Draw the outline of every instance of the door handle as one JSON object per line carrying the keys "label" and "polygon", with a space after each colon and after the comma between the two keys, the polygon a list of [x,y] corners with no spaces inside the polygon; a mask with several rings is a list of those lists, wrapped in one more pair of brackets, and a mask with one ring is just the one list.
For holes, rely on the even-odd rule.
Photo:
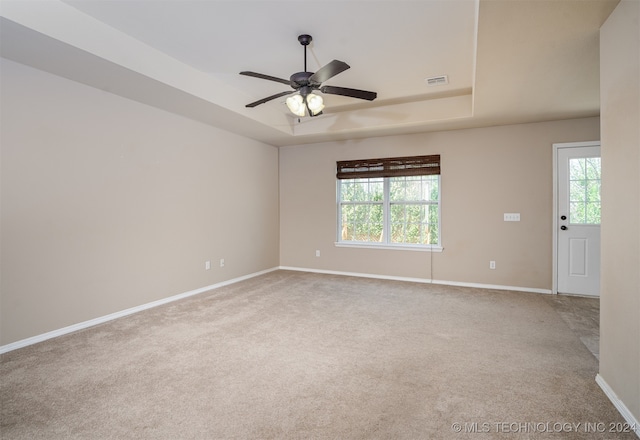
{"label": "door handle", "polygon": [[560,220],[566,220],[567,219],[566,215],[562,215],[560,218],[562,219]]}
{"label": "door handle", "polygon": [[567,226],[563,225],[559,228],[562,230],[567,230],[568,228]]}

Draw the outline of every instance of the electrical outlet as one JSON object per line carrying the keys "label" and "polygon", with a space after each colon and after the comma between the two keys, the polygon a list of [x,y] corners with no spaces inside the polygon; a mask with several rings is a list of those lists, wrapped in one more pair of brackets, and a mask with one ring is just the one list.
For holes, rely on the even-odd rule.
{"label": "electrical outlet", "polygon": [[205,270],[210,270],[211,268],[211,263],[210,261],[206,261],[205,264]]}
{"label": "electrical outlet", "polygon": [[320,250],[316,250],[315,253],[316,257],[320,257]]}
{"label": "electrical outlet", "polygon": [[225,265],[225,261],[224,259],[220,259],[220,267],[224,267]]}
{"label": "electrical outlet", "polygon": [[490,260],[489,268],[493,270],[497,269],[496,268],[496,262],[492,260],[491,262]]}

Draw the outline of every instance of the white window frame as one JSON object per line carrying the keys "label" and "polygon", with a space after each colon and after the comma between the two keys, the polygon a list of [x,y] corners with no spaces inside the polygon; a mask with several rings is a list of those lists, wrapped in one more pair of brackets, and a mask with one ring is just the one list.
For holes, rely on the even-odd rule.
{"label": "white window frame", "polygon": [[[393,177],[383,177],[383,234],[385,241],[381,242],[348,241],[341,239],[342,224],[341,207],[343,203],[341,195],[341,180],[337,178],[336,187],[336,218],[337,222],[335,247],[342,247],[372,249],[392,249],[431,252],[442,252],[442,233],[441,210],[441,177],[438,173],[438,198],[437,202],[427,201],[411,201],[396,203],[390,201],[390,179]],[[399,204],[422,205],[427,206],[434,205],[438,205],[438,244],[393,243],[389,241],[391,236],[391,204]],[[378,204],[381,202],[359,202],[354,204],[360,205],[369,204]],[[356,178],[347,180],[358,180]]]}

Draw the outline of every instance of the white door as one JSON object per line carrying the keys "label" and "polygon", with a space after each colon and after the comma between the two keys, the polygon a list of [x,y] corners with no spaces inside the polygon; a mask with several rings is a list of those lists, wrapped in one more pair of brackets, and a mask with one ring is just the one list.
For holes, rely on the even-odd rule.
{"label": "white door", "polygon": [[558,293],[600,296],[600,219],[601,208],[600,193],[601,181],[600,148],[599,142],[580,144],[556,144],[557,150],[557,207],[556,212],[557,218],[555,223],[557,242],[557,289]]}

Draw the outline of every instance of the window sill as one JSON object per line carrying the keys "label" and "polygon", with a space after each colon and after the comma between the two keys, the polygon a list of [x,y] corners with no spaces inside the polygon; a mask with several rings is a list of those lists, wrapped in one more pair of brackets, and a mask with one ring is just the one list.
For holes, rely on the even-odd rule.
{"label": "window sill", "polygon": [[444,248],[440,246],[409,245],[393,245],[387,244],[350,242],[336,242],[333,244],[337,247],[368,249],[400,250],[416,251],[425,252],[442,252]]}

